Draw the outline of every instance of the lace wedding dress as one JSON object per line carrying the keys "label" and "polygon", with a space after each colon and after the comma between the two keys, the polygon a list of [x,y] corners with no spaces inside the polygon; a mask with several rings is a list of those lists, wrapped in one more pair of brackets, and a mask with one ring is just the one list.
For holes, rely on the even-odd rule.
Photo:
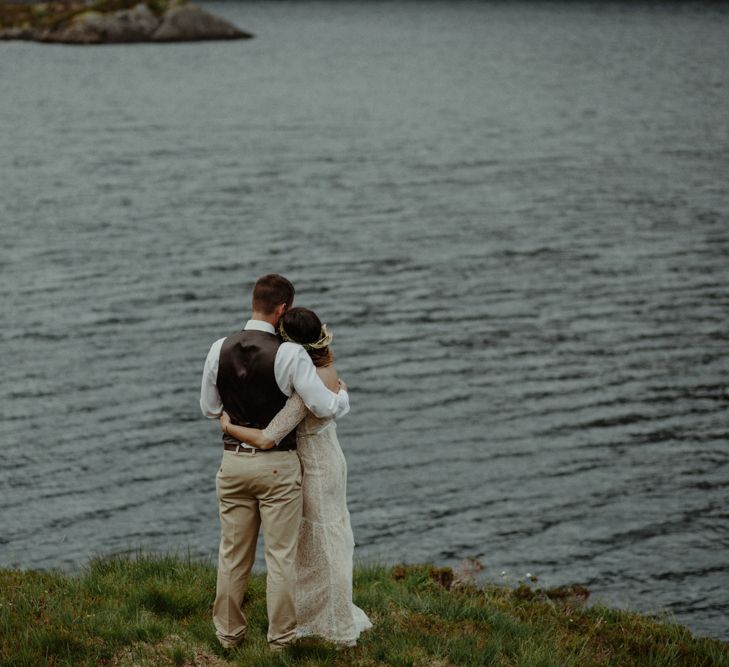
{"label": "lace wedding dress", "polygon": [[360,633],[373,626],[366,614],[352,602],[352,580],[354,540],[346,500],[347,466],[336,433],[336,423],[333,418],[318,418],[310,412],[297,394],[293,394],[284,407],[274,418],[264,431],[265,436],[278,441],[296,427],[297,451],[303,470],[302,492],[303,496],[303,514],[299,534],[296,564],[297,580],[295,601],[299,636],[317,635],[331,641],[351,645],[355,644]]}

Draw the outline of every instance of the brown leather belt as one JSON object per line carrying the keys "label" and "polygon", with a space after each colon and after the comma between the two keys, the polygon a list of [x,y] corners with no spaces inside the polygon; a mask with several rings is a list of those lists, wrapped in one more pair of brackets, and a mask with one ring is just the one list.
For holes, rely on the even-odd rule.
{"label": "brown leather belt", "polygon": [[290,451],[295,448],[282,449],[278,448],[265,449],[253,448],[251,446],[233,445],[235,444],[224,443],[224,450],[227,451],[241,452],[251,454],[273,452]]}

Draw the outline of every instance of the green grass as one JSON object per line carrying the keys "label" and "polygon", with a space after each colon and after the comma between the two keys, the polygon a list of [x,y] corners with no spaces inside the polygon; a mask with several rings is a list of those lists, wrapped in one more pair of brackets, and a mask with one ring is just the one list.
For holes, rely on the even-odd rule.
{"label": "green grass", "polygon": [[516,590],[494,585],[453,584],[453,572],[428,566],[364,567],[355,571],[355,601],[370,615],[375,627],[363,635],[357,647],[343,648],[310,638],[281,654],[270,654],[266,643],[265,576],[252,576],[245,604],[250,629],[245,643],[232,651],[219,647],[210,621],[215,585],[215,570],[211,565],[182,558],[139,555],[135,558],[111,557],[93,559],[78,577],[55,572],[0,570],[0,667],[83,666],[192,666],[217,667],[236,665],[249,667],[288,666],[374,667],[382,665],[408,667],[494,666],[533,667],[649,666],[654,667],[729,667],[729,645],[716,640],[693,637],[688,630],[667,620],[599,606],[585,607],[569,603],[570,597],[543,591],[522,586]]}
{"label": "green grass", "polygon": [[83,0],[53,0],[46,2],[30,4],[18,4],[6,3],[0,0],[0,28],[21,27],[43,28],[54,29],[71,21],[78,15],[91,11],[102,13],[108,13],[132,8],[141,2],[145,3],[154,14],[160,16],[170,7],[176,4],[182,4],[185,0],[98,0],[88,3]]}

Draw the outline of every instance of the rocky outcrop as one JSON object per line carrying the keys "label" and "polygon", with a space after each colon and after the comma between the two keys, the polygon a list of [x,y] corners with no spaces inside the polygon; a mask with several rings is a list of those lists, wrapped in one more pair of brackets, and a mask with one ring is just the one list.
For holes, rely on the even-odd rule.
{"label": "rocky outcrop", "polygon": [[235,39],[245,35],[230,23],[189,4],[170,9],[163,15],[161,23],[152,36],[153,41],[190,41],[205,39],[205,35],[215,34],[217,39]]}
{"label": "rocky outcrop", "polygon": [[153,35],[160,21],[145,4],[140,4],[128,10],[122,10],[109,14],[105,14],[91,10],[78,15],[66,24],[42,36],[42,41],[82,44],[115,43],[124,43],[146,41]]}
{"label": "rocky outcrop", "polygon": [[47,3],[33,6],[32,11],[24,12],[16,5],[4,13],[0,10],[0,39],[16,39],[69,44],[112,44],[142,42],[170,42],[250,38],[251,34],[242,31],[232,24],[193,4],[174,0],[167,2],[159,0],[103,0],[91,4]]}

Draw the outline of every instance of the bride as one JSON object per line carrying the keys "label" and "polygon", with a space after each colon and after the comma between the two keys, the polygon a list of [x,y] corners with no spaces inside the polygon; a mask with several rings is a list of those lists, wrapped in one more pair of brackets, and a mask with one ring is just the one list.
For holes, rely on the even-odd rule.
{"label": "bride", "polygon": [[[360,633],[372,627],[366,613],[352,603],[353,536],[346,501],[346,462],[337,438],[334,418],[318,418],[308,410],[300,397],[295,392],[264,430],[233,425],[225,412],[220,419],[221,429],[239,440],[262,449],[271,448],[296,427],[297,452],[302,465],[303,514],[299,532],[296,562],[296,586],[295,603],[299,636],[316,635],[331,641],[354,646]],[[279,325],[279,332],[283,340],[300,344],[307,350],[324,384],[336,393],[340,386],[330,346],[332,335],[314,312],[305,308],[298,307],[287,310]]]}

